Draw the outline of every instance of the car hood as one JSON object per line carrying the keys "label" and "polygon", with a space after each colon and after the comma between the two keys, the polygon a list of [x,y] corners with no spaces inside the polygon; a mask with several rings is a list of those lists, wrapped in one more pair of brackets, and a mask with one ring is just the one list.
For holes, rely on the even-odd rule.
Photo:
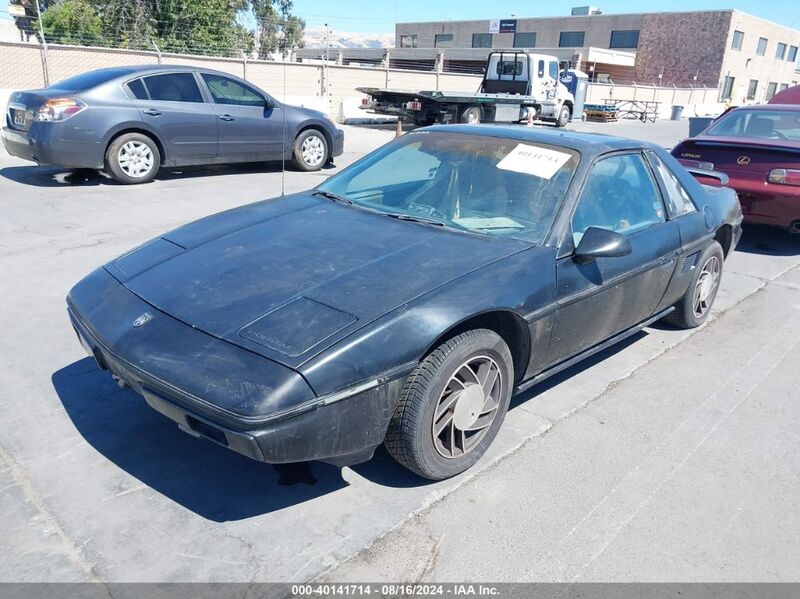
{"label": "car hood", "polygon": [[290,366],[296,366],[363,325],[437,287],[529,246],[522,241],[456,232],[405,221],[340,204],[306,193],[255,204],[197,221],[149,243],[105,266],[130,290],[155,307],[192,326]]}

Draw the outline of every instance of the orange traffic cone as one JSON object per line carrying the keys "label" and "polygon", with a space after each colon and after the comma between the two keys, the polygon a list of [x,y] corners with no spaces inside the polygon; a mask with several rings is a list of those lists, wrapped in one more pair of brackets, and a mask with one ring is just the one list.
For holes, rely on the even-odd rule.
{"label": "orange traffic cone", "polygon": [[398,116],[396,124],[395,137],[399,137],[403,135],[402,122],[402,118]]}
{"label": "orange traffic cone", "polygon": [[527,121],[526,126],[529,127],[533,127],[533,112],[532,108],[528,108],[527,111]]}

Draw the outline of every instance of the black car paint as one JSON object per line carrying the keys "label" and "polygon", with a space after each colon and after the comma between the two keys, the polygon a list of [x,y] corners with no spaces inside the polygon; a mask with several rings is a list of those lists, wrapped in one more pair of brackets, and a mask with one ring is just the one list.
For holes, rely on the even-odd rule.
{"label": "black car paint", "polygon": [[[538,247],[510,238],[491,237],[399,221],[305,193],[242,207],[186,225],[100,268],[71,290],[68,300],[73,323],[101,366],[108,367],[184,428],[258,459],[275,462],[321,459],[348,464],[368,458],[382,441],[404,377],[440,341],[467,326],[494,324],[505,331],[515,351],[515,378],[519,389],[633,331],[668,311],[683,294],[693,273],[688,262],[717,236],[733,248],[740,234],[741,213],[734,192],[703,187],[664,150],[639,142],[595,135],[527,131],[520,128],[451,126],[421,130],[466,132],[560,145],[577,150],[583,157],[547,240]],[[618,152],[653,152],[670,167],[694,200],[698,210],[631,235],[631,255],[576,262],[569,223],[584,180],[594,160]],[[273,341],[246,334],[249,326],[301,298],[314,306],[317,328],[301,331],[292,351]],[[146,311],[155,316],[138,330],[131,323]]]}
{"label": "black car paint", "polygon": [[[104,168],[105,152],[111,140],[125,132],[138,131],[147,133],[158,142],[163,166],[183,166],[269,160],[292,159],[292,143],[287,143],[281,153],[280,133],[285,129],[286,139],[293,140],[304,129],[317,128],[325,134],[332,158],[343,153],[343,132],[337,128],[320,112],[282,103],[265,92],[258,90],[268,101],[268,107],[256,110],[261,118],[260,124],[276,123],[268,130],[278,136],[277,143],[263,146],[263,151],[254,151],[250,142],[250,152],[234,151],[237,144],[230,144],[230,152],[219,152],[218,130],[228,141],[253,142],[253,132],[259,133],[252,110],[241,111],[246,107],[214,104],[200,73],[218,74],[256,89],[253,85],[230,74],[202,68],[162,65],[150,65],[107,69],[113,76],[90,87],[75,89],[63,89],[56,83],[45,89],[14,92],[10,101],[27,107],[27,123],[21,128],[13,125],[8,114],[4,115],[3,142],[9,154],[41,164],[51,164],[69,167],[100,169]],[[138,100],[126,91],[126,83],[138,78],[169,73],[193,73],[203,98],[204,103]],[[38,122],[33,120],[33,113],[50,98],[73,97],[87,103],[86,109],[61,122]],[[244,134],[234,113],[234,121],[225,121],[220,118],[232,111],[247,121]]]}

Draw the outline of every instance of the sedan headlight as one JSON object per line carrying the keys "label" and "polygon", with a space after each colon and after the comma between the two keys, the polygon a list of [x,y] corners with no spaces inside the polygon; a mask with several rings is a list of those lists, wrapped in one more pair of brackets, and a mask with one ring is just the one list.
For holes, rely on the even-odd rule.
{"label": "sedan headlight", "polygon": [[55,122],[62,121],[84,110],[88,106],[83,102],[74,98],[54,98],[46,101],[35,113],[34,120],[40,122]]}
{"label": "sedan headlight", "polygon": [[790,169],[773,169],[769,172],[768,179],[769,183],[788,185],[800,186],[800,170]]}

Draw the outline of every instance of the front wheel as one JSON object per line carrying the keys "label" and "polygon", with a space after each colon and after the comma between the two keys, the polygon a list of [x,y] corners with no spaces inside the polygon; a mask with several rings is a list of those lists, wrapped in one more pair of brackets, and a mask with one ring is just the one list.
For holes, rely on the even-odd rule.
{"label": "front wheel", "polygon": [[556,121],[556,127],[563,128],[570,122],[571,114],[570,108],[567,106],[562,106],[559,112],[558,117]]}
{"label": "front wheel", "polygon": [[117,181],[124,184],[139,184],[151,181],[157,173],[160,166],[161,158],[157,144],[148,136],[138,133],[128,133],[120,136],[111,143],[107,149],[105,159],[105,170]]}
{"label": "front wheel", "polygon": [[329,150],[327,141],[324,134],[315,129],[309,129],[300,133],[295,140],[293,147],[293,163],[299,170],[306,171],[316,171],[321,169],[327,161],[329,157]]}
{"label": "front wheel", "polygon": [[453,337],[436,348],[410,374],[401,392],[400,401],[391,420],[385,443],[387,450],[399,463],[422,477],[434,480],[449,478],[471,467],[485,452],[497,434],[507,411],[514,381],[512,356],[504,340],[491,330],[474,329]]}
{"label": "front wheel", "polygon": [[679,328],[688,329],[700,326],[708,319],[720,285],[724,260],[724,255],[720,244],[713,240],[710,245],[704,250],[697,263],[694,274],[684,295],[675,305],[675,310],[664,318],[665,321]]}

